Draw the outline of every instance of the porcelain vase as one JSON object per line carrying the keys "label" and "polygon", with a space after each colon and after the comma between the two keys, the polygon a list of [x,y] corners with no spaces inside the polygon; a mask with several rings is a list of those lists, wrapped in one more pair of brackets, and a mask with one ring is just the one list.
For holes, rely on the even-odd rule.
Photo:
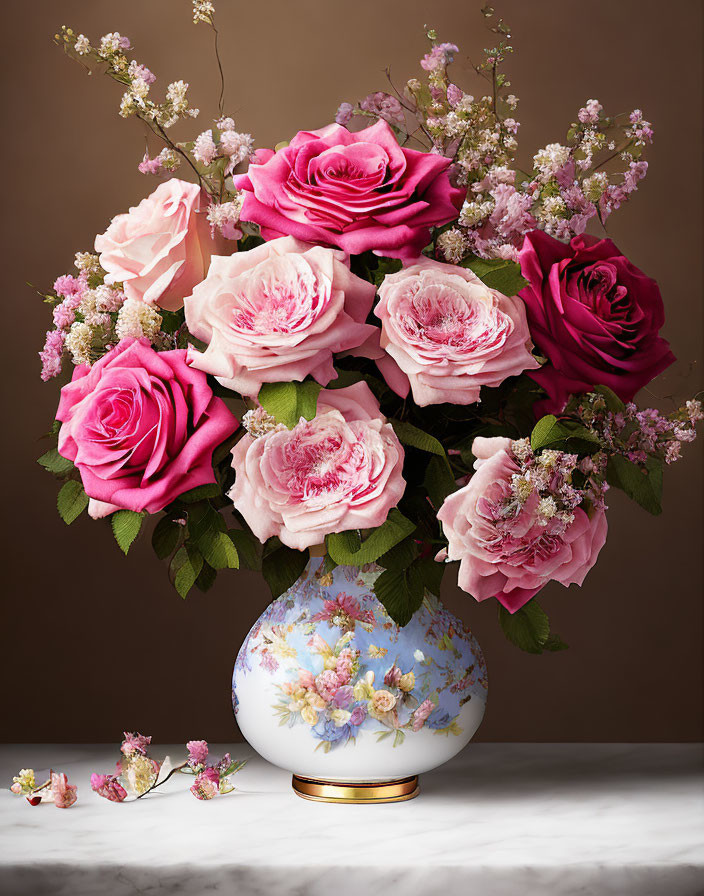
{"label": "porcelain vase", "polygon": [[418,775],[446,762],[467,744],[483,719],[487,692],[486,668],[480,647],[470,631],[429,592],[407,626],[396,625],[373,593],[373,581],[382,572],[378,566],[338,567],[325,574],[322,558],[312,558],[299,580],[284,594],[272,602],[252,628],[240,649],[233,672],[232,702],[240,730],[252,747],[265,759],[293,773],[293,787],[299,795],[313,799],[342,802],[386,802],[411,798],[418,793]]}

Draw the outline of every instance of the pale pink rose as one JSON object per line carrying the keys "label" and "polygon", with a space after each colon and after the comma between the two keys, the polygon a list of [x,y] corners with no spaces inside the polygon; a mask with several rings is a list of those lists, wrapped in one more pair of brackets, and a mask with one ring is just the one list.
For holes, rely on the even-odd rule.
{"label": "pale pink rose", "polygon": [[366,383],[360,382],[346,388],[320,391],[316,418],[299,422],[292,430],[280,429],[256,439],[246,434],[232,451],[236,479],[229,496],[261,543],[274,535],[290,547],[301,550],[322,542],[327,534],[359,528],[371,528],[381,525],[403,494],[405,487],[402,471],[404,451],[391,426],[380,412],[378,403]]}
{"label": "pale pink rose", "polygon": [[470,270],[426,259],[386,277],[379,289],[379,301],[374,312],[382,321],[380,345],[409,379],[414,401],[421,406],[446,402],[465,405],[478,401],[481,386],[496,387],[508,377],[539,366],[531,353],[532,348],[523,301],[517,297],[511,298],[489,288]]}
{"label": "pale pink rose", "polygon": [[400,147],[388,122],[380,121],[354,134],[337,123],[318,130],[298,132],[286,147],[276,152],[259,149],[247,172],[234,178],[235,186],[245,195],[240,219],[259,223],[263,238],[269,240],[286,234],[319,244],[336,246],[354,255],[371,249],[379,255],[406,258],[416,257],[429,241],[431,228],[455,219],[467,191],[450,184],[448,173],[451,161],[443,156]]}
{"label": "pale pink rose", "polygon": [[77,800],[77,786],[68,784],[68,779],[65,773],[57,773],[51,772],[51,795],[55,805],[59,808],[67,808],[72,806]]}
{"label": "pale pink rose", "polygon": [[214,396],[205,375],[187,366],[185,350],[155,352],[146,340],[125,339],[91,367],[82,365],[75,368],[72,382],[62,388],[57,417],[62,423],[58,443],[59,454],[74,462],[79,471],[86,494],[91,498],[89,512],[93,517],[102,516],[119,509],[157,513],[184,491],[215,481],[212,465],[212,451],[237,428],[238,423],[222,400]]}
{"label": "pale pink rose", "polygon": [[594,563],[606,540],[607,524],[604,511],[593,512],[591,517],[579,506],[573,511],[574,519],[563,532],[549,523],[541,525],[536,496],[527,500],[512,518],[496,512],[510,492],[512,476],[520,471],[510,451],[511,439],[476,437],[471,448],[476,458],[474,474],[467,485],[447,498],[437,515],[448,541],[448,559],[460,561],[458,581],[461,588],[479,601],[494,597],[512,614],[525,604],[549,581],[554,580],[564,585],[581,584]]}
{"label": "pale pink rose", "polygon": [[181,309],[184,299],[205,276],[213,254],[226,254],[236,250],[236,244],[218,236],[213,237],[207,217],[208,200],[197,185],[172,178],[162,184],[150,195],[126,213],[115,216],[107,230],[95,238],[95,249],[100,255],[100,264],[107,273],[105,283],[122,283],[126,296],[170,310]]}
{"label": "pale pink rose", "polygon": [[185,300],[186,323],[190,332],[208,345],[204,353],[190,351],[189,362],[195,367],[213,375],[225,386],[248,397],[256,397],[263,383],[304,379],[308,374],[325,386],[336,376],[333,366],[333,353],[354,349],[365,341],[376,328],[364,323],[374,300],[375,286],[350,273],[348,256],[344,252],[303,243],[289,236],[227,257],[213,256],[207,277]]}
{"label": "pale pink rose", "polygon": [[329,702],[332,700],[336,693],[343,683],[335,670],[324,670],[315,678],[315,686],[318,693],[324,701]]}

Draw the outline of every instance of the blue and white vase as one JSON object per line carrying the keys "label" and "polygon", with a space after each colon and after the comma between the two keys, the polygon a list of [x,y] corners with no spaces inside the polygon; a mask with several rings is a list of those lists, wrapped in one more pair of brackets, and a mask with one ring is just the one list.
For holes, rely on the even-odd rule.
{"label": "blue and white vase", "polygon": [[468,629],[427,591],[422,605],[405,628],[393,623],[371,588],[381,570],[378,566],[340,567],[324,574],[322,558],[312,558],[299,580],[268,607],[250,631],[238,655],[233,672],[233,704],[240,730],[251,746],[267,760],[294,773],[294,789],[303,797],[332,801],[361,802],[408,799],[417,793],[417,775],[449,760],[467,744],[483,719],[487,692],[486,666],[479,645]]}

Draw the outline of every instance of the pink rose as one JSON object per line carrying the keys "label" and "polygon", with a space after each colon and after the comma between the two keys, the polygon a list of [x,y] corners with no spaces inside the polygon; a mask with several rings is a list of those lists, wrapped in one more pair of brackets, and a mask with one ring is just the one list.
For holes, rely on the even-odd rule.
{"label": "pink rose", "polygon": [[223,385],[246,396],[256,397],[262,383],[304,379],[309,374],[324,386],[336,376],[333,366],[333,353],[358,347],[375,329],[364,323],[374,300],[375,286],[350,273],[348,256],[338,250],[310,246],[291,237],[285,237],[227,257],[213,257],[207,278],[185,300],[186,322],[191,333],[209,345],[204,353],[192,352],[188,357],[192,366],[216,376]]}
{"label": "pink rose", "polygon": [[596,385],[606,385],[626,402],[675,360],[667,342],[658,333],[664,322],[663,302],[657,283],[633,265],[610,240],[583,235],[576,237],[567,245],[540,231],[533,231],[526,236],[520,255],[521,270],[529,285],[520,293],[526,305],[530,331],[536,346],[551,362],[531,375],[548,393],[550,398],[538,404],[539,413],[561,413],[570,394],[589,391]]}
{"label": "pink rose", "polygon": [[336,390],[322,390],[319,396],[316,417],[310,421],[301,421],[292,429],[275,430],[256,439],[246,434],[232,451],[236,479],[229,496],[260,542],[277,535],[284,544],[300,550],[322,542],[327,534],[358,528],[368,528],[380,526],[404,493],[405,485],[402,475],[404,451],[391,426],[380,412],[379,405],[365,382]]}
{"label": "pink rose", "polygon": [[511,614],[525,604],[551,579],[564,585],[581,584],[594,563],[606,539],[607,525],[605,513],[597,510],[590,516],[580,507],[574,508],[572,521],[566,526],[539,517],[537,495],[530,496],[511,516],[505,513],[505,500],[510,495],[512,476],[520,471],[511,451],[511,440],[497,437],[492,438],[476,437],[471,448],[476,458],[474,474],[467,485],[447,498],[438,513],[448,544],[448,559],[460,561],[458,580],[460,587],[479,601],[495,596]]}
{"label": "pink rose", "polygon": [[117,215],[104,233],[96,237],[95,249],[100,255],[100,264],[107,273],[105,280],[107,284],[122,283],[127,297],[172,310],[182,308],[183,300],[206,275],[212,254],[227,254],[237,247],[220,237],[213,238],[206,215],[208,201],[198,185],[171,178],[127,213]]}
{"label": "pink rose", "polygon": [[379,289],[380,300],[374,311],[382,323],[380,345],[408,377],[414,400],[420,406],[445,402],[466,405],[478,401],[481,386],[497,387],[506,378],[539,366],[531,353],[531,344],[523,301],[519,298],[509,298],[489,288],[470,270],[427,259],[385,277]]}
{"label": "pink rose", "polygon": [[381,255],[405,258],[416,258],[429,241],[430,228],[455,220],[466,190],[453,187],[447,177],[450,160],[441,156],[400,147],[388,123],[381,121],[355,134],[334,123],[317,131],[300,131],[286,147],[275,153],[269,150],[259,150],[247,173],[234,178],[235,186],[245,192],[241,220],[258,222],[265,240],[288,234],[309,242],[336,246],[351,254],[372,250]]}
{"label": "pink rose", "polygon": [[85,491],[92,500],[88,510],[92,516],[103,516],[118,509],[154,513],[162,509],[180,494],[194,487],[215,481],[212,465],[212,451],[237,428],[237,422],[221,399],[214,397],[205,375],[187,366],[185,349],[156,353],[146,340],[125,339],[91,367],[84,365],[75,368],[72,382],[62,388],[57,417],[63,423],[59,435],[58,449],[61,455],[74,462],[80,473]]}

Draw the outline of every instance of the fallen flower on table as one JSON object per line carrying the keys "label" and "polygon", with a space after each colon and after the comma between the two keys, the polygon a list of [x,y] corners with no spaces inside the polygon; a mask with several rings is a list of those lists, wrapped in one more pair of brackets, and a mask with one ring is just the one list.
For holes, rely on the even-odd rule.
{"label": "fallen flower on table", "polygon": [[77,800],[77,786],[68,784],[68,778],[66,774],[49,771],[49,777],[40,785],[36,785],[35,773],[33,769],[21,769],[18,775],[14,776],[10,789],[14,794],[25,796],[30,805],[36,806],[43,802],[52,802],[59,808],[70,808]]}
{"label": "fallen flower on table", "polygon": [[[142,798],[167,781],[173,774],[180,772],[196,776],[190,790],[198,799],[205,800],[210,799],[216,795],[229,793],[235,789],[230,778],[245,765],[246,761],[232,760],[228,752],[219,761],[208,765],[209,748],[206,741],[187,741],[188,758],[181,764],[173,766],[168,756],[161,761],[156,760],[147,753],[152,739],[137,733],[125,733],[120,749],[123,755],[117,763],[115,774],[92,773],[91,786],[94,792],[112,802],[127,802]],[[31,770],[22,770],[16,781],[23,775],[28,775]]]}
{"label": "fallen flower on table", "polygon": [[121,802],[125,800],[127,792],[119,782],[117,775],[105,775],[93,773],[90,779],[91,787],[94,792],[110,801],[117,802]]}

